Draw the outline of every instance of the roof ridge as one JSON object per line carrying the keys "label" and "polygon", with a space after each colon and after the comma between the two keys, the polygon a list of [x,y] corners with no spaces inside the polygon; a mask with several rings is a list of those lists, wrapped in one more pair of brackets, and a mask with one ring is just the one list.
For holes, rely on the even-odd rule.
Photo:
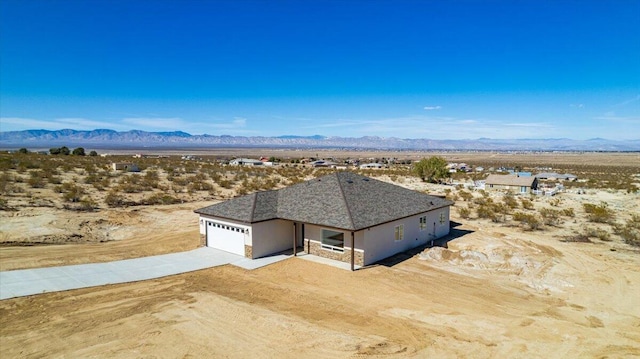
{"label": "roof ridge", "polygon": [[343,184],[341,183],[339,174],[342,173],[347,173],[347,171],[338,171],[340,172],[335,172],[335,176],[338,183],[338,187],[340,188],[341,196],[342,198],[348,214],[348,218],[351,225],[351,229],[355,229],[355,225],[353,219],[352,213],[345,195],[343,187]]}
{"label": "roof ridge", "polygon": [[250,214],[251,212],[251,217],[250,219],[252,223],[253,221],[255,216],[255,212],[257,200],[258,192],[253,192],[255,193],[249,194],[249,196],[253,196],[252,208]]}

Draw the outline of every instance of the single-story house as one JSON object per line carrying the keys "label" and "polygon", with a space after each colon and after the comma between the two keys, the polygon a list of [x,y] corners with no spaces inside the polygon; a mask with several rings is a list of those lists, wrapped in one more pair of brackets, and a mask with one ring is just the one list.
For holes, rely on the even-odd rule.
{"label": "single-story house", "polygon": [[321,167],[334,168],[338,165],[336,162],[324,160],[317,160],[310,163],[313,167]]}
{"label": "single-story house", "polygon": [[112,163],[112,168],[115,172],[116,171],[139,172],[140,171],[137,165],[133,163],[128,163],[118,162],[116,163]]}
{"label": "single-story house", "polygon": [[530,193],[537,188],[537,178],[533,176],[504,175],[490,174],[485,180],[485,190],[503,190],[525,194]]}
{"label": "single-story house", "polygon": [[576,175],[565,173],[567,174],[560,174],[553,172],[545,172],[537,174],[534,176],[539,179],[550,180],[564,180],[573,181],[577,180],[577,176]]}
{"label": "single-story house", "polygon": [[350,172],[342,171],[277,190],[258,192],[195,210],[199,217],[201,239],[206,245],[251,258],[258,258],[293,248],[295,253],[298,247],[303,247],[304,252],[315,255],[349,263],[353,269],[355,265],[363,266],[418,246],[432,244],[434,240],[448,234],[450,229],[449,217],[452,201],[418,192]]}
{"label": "single-story house", "polygon": [[231,165],[242,166],[262,166],[264,163],[262,161],[253,159],[243,158],[237,158],[232,160],[228,163]]}
{"label": "single-story house", "polygon": [[383,167],[383,165],[379,163],[365,163],[367,164],[362,164],[358,167],[361,169],[382,169]]}

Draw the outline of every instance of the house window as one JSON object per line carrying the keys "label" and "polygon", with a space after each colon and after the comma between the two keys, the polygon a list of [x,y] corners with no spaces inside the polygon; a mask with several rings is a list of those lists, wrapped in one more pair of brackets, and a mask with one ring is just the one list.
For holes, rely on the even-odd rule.
{"label": "house window", "polygon": [[330,230],[322,229],[322,248],[333,251],[342,252],[344,251],[344,232],[338,232]]}
{"label": "house window", "polygon": [[404,236],[404,227],[403,225],[399,225],[394,227],[394,233],[395,241],[397,241],[402,240]]}
{"label": "house window", "polygon": [[526,193],[527,191],[527,187],[525,186],[521,186],[520,189],[520,193]]}
{"label": "house window", "polygon": [[440,224],[441,226],[445,224],[446,220],[445,217],[445,213],[443,212],[440,213],[440,219],[439,217]]}
{"label": "house window", "polygon": [[495,186],[492,184],[490,184],[489,187],[492,188]]}
{"label": "house window", "polygon": [[426,221],[427,217],[425,216],[423,216],[419,218],[419,225],[420,231],[422,231],[426,230],[427,226],[427,222]]}

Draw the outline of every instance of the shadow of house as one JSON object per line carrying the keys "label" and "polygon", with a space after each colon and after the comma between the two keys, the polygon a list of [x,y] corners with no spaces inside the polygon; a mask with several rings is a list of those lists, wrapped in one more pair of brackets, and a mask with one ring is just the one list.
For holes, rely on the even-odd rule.
{"label": "shadow of house", "polygon": [[434,240],[433,245],[427,244],[413,248],[384,259],[371,265],[373,266],[380,265],[388,267],[392,267],[409,259],[417,255],[428,248],[439,247],[448,248],[448,244],[449,242],[460,238],[468,234],[474,233],[474,231],[456,228],[463,224],[452,221],[450,223],[450,230],[449,234],[436,240]]}

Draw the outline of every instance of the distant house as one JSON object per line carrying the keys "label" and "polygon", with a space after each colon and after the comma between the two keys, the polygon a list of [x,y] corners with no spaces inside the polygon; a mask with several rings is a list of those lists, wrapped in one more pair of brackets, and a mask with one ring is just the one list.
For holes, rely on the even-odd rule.
{"label": "distant house", "polygon": [[303,246],[306,253],[344,262],[351,263],[351,267],[367,265],[400,252],[429,243],[449,233],[449,214],[452,201],[418,192],[350,172],[342,171],[277,190],[260,192],[239,197],[196,210],[199,215],[201,237],[206,245],[250,258],[258,258],[282,251]]}
{"label": "distant house", "polygon": [[526,193],[530,193],[537,188],[537,178],[532,176],[503,175],[490,174],[485,181],[485,190],[498,190],[507,191],[526,194]]}
{"label": "distant house", "polygon": [[337,163],[331,161],[321,160],[317,160],[310,163],[313,167],[326,167],[335,168],[337,165]]}
{"label": "distant house", "polygon": [[265,164],[262,161],[253,159],[243,158],[237,158],[229,162],[230,165],[241,166],[261,166]]}
{"label": "distant house", "polygon": [[362,164],[358,167],[361,169],[382,169],[384,166],[382,164],[378,163],[365,163],[367,164]]}
{"label": "distant house", "polygon": [[558,180],[562,181],[566,180],[569,181],[573,181],[577,180],[577,176],[576,176],[572,174],[560,174],[553,172],[545,172],[534,175],[536,178],[546,180]]}
{"label": "distant house", "polygon": [[140,171],[137,165],[133,163],[128,163],[118,162],[116,163],[112,163],[112,169],[115,171],[138,172],[140,172]]}

